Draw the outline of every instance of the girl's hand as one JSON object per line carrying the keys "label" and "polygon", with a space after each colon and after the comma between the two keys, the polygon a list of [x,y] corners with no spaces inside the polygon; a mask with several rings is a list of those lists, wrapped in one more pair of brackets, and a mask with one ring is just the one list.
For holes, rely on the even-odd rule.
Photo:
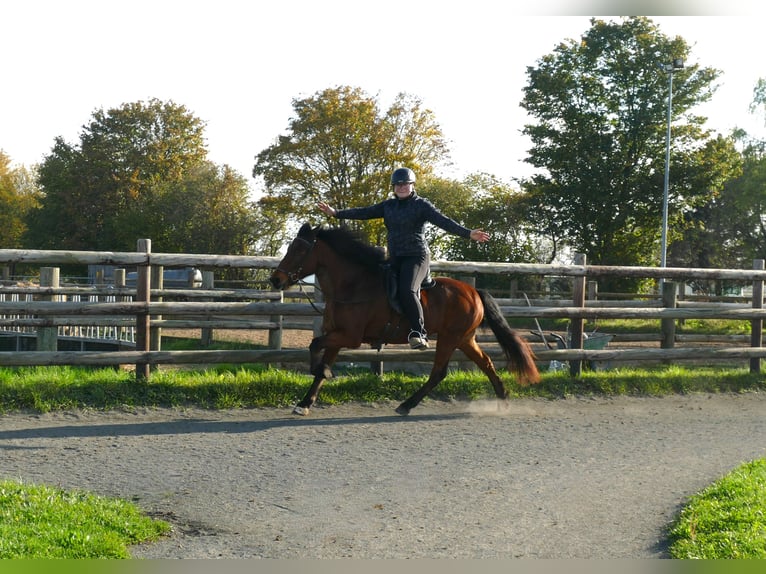
{"label": "girl's hand", "polygon": [[317,206],[320,210],[326,214],[334,217],[337,211],[326,203],[324,202],[318,202]]}

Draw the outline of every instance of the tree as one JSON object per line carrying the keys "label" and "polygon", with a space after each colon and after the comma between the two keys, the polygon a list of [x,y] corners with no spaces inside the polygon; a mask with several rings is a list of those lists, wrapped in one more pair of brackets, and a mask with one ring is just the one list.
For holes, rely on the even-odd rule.
{"label": "tree", "polygon": [[[437,178],[429,178],[419,189],[419,193],[430,200],[444,213],[472,229],[481,228],[491,234],[491,240],[483,244],[447,234],[433,226],[427,226],[426,234],[435,257],[451,260],[500,262],[549,262],[551,258],[551,245],[545,243],[529,223],[530,215],[525,204],[526,195],[487,173],[476,173],[468,176],[460,182]],[[507,277],[486,275],[477,278],[477,285],[486,288],[507,288]]]}
{"label": "tree", "polygon": [[[668,76],[660,67],[676,58],[686,59],[691,49],[681,37],[667,38],[647,17],[628,17],[617,23],[591,19],[591,28],[578,40],[563,42],[527,71],[528,81],[521,104],[538,122],[525,126],[524,133],[531,137],[533,146],[526,161],[545,171],[524,183],[541,218],[541,230],[556,241],[563,240],[575,251],[587,254],[589,264],[651,264],[659,261],[658,244],[662,213]],[[693,65],[674,73],[672,116],[672,175],[669,196],[669,228],[682,224],[687,213],[710,200],[736,167],[726,142],[710,142],[710,133],[703,129],[705,118],[693,115],[690,110],[711,97],[719,70]]]}
{"label": "tree", "polygon": [[[727,180],[718,194],[707,204],[699,207],[689,217],[690,223],[682,240],[672,244],[674,255],[689,261],[692,267],[749,268],[752,264],[753,259],[763,258],[766,251],[766,142],[749,136],[744,129],[735,129],[730,137],[742,151],[737,153],[741,168],[735,177]],[[760,79],[755,86],[750,111],[754,114],[763,114],[766,109],[766,81]],[[715,288],[720,290],[722,283],[716,282]]]}
{"label": "tree", "polygon": [[95,111],[91,122],[82,130],[79,147],[57,137],[51,154],[44,158],[39,171],[39,182],[44,194],[41,207],[30,217],[29,241],[34,247],[48,248],[133,250],[137,237],[151,237],[158,229],[145,225],[158,215],[153,209],[163,191],[174,184],[180,184],[191,170],[200,166],[207,156],[203,136],[204,124],[182,105],[153,99],[148,102],[129,103],[115,109]]}
{"label": "tree", "polygon": [[[390,175],[396,167],[406,166],[416,171],[419,177],[427,177],[438,163],[447,159],[448,150],[440,128],[431,111],[423,108],[420,99],[400,93],[385,114],[381,114],[376,100],[357,88],[342,86],[324,90],[304,99],[293,99],[294,118],[290,119],[287,134],[278,137],[276,143],[257,154],[253,172],[254,177],[263,177],[268,197],[285,199],[284,206],[290,208],[289,219],[293,221],[317,221],[316,204],[321,199],[339,209],[376,203],[388,196]],[[354,222],[374,243],[383,244],[384,230],[381,222]]]}
{"label": "tree", "polygon": [[25,167],[11,168],[10,158],[0,149],[0,248],[11,249],[23,247],[22,238],[27,229],[25,221],[28,213],[38,205],[40,194],[33,181],[33,175]]}
{"label": "tree", "polygon": [[211,162],[205,161],[185,172],[181,180],[158,186],[162,190],[152,193],[146,206],[146,212],[135,225],[144,224],[147,234],[162,251],[196,253],[251,254],[257,228],[254,208],[248,200],[249,189],[244,178],[228,166],[217,166]]}

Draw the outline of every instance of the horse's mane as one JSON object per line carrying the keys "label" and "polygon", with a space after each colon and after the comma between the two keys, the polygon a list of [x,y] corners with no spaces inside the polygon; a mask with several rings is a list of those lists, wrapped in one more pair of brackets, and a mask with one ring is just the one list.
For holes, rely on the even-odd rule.
{"label": "horse's mane", "polygon": [[314,230],[317,238],[323,241],[342,258],[359,265],[373,272],[379,272],[380,266],[386,259],[385,251],[381,247],[374,246],[363,240],[360,234],[346,227],[329,228],[319,227]]}

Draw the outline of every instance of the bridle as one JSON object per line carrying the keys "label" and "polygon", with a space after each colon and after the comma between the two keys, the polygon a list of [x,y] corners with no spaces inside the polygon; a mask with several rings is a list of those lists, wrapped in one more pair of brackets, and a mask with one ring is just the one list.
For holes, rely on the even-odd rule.
{"label": "bridle", "polygon": [[298,283],[303,266],[305,260],[311,252],[317,241],[309,241],[299,236],[294,238],[288,250],[297,242],[301,242],[308,246],[305,252],[299,259],[297,267],[295,271],[291,272],[279,267],[277,267],[275,271],[281,272],[287,276],[288,280],[292,283]]}
{"label": "bridle", "polygon": [[290,272],[278,266],[275,271],[281,272],[287,276],[289,282],[293,284],[298,284],[300,290],[308,300],[312,307],[318,314],[322,314],[322,310],[318,309],[303,287],[305,283],[299,278],[302,270],[304,261],[312,251],[316,243],[316,240],[310,241],[298,236],[296,236],[288,248],[288,252],[296,241],[298,241],[308,246],[306,250],[300,258],[296,270],[292,272]]}
{"label": "bridle", "polygon": [[[306,297],[311,305],[318,314],[322,314],[321,310],[317,308],[307,293],[303,289],[304,282],[299,278],[302,271],[304,261],[310,254],[316,244],[316,240],[310,241],[299,236],[296,236],[288,247],[288,251],[292,248],[296,241],[307,245],[306,251],[301,256],[298,262],[296,270],[291,272],[279,267],[274,270],[280,272],[286,275],[291,284],[298,284],[300,290]],[[358,300],[335,300],[336,303],[362,303],[369,302],[372,298],[366,298]],[[313,288],[318,289],[318,285],[316,283]]]}

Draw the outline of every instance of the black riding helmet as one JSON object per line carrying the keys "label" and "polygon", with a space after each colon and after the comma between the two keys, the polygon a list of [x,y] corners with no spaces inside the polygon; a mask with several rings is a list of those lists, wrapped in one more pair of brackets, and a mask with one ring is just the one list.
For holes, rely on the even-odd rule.
{"label": "black riding helmet", "polygon": [[410,168],[397,168],[393,173],[391,177],[391,185],[394,186],[399,183],[416,183],[416,178],[415,174]]}

